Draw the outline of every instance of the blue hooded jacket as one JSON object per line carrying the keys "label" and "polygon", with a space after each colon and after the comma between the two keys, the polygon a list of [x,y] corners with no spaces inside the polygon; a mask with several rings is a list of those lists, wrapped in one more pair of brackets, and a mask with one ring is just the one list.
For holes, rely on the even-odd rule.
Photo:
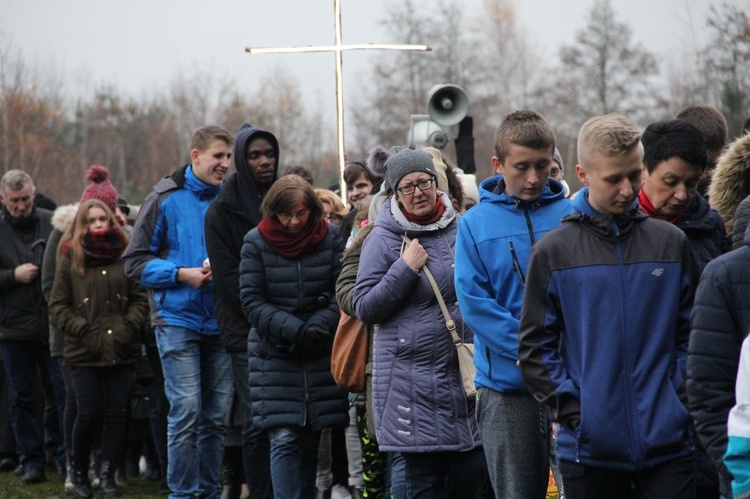
{"label": "blue hooded jacket", "polygon": [[126,274],[148,289],[152,323],[154,327],[167,325],[187,328],[202,334],[212,335],[219,333],[213,305],[213,283],[197,290],[184,282],[177,282],[178,269],[183,268],[201,267],[207,256],[204,232],[204,219],[207,209],[220,190],[220,186],[212,186],[204,183],[192,172],[192,165],[186,165],[158,182],[151,193],[145,199],[138,216],[130,243],[123,256]]}
{"label": "blue hooded jacket", "polygon": [[551,179],[536,201],[526,202],[504,192],[504,182],[501,174],[480,183],[480,204],[471,209],[460,219],[456,245],[455,285],[459,303],[465,322],[474,334],[476,375],[476,385],[500,392],[528,392],[517,364],[518,330],[527,264],[532,247],[538,239],[561,224],[561,219],[572,211],[570,199],[565,199],[563,185]]}

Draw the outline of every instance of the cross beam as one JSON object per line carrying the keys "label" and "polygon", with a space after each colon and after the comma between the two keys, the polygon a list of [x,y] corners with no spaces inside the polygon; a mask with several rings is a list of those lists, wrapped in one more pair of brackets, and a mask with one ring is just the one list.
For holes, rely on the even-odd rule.
{"label": "cross beam", "polygon": [[342,44],[342,32],[340,0],[334,0],[334,19],[335,45],[278,47],[264,47],[260,48],[246,47],[245,51],[251,54],[307,53],[318,52],[333,52],[336,56],[336,68],[335,72],[336,90],[337,125],[337,134],[339,169],[339,182],[343,201],[347,205],[346,187],[343,176],[346,163],[345,156],[344,131],[344,118],[342,56],[343,51],[354,50],[373,50],[428,51],[433,50],[428,45],[382,44],[371,43],[347,44]]}

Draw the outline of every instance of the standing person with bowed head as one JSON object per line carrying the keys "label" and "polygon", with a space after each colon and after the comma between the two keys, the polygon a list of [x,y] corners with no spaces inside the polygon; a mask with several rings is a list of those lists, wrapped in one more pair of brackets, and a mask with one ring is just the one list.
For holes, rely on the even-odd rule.
{"label": "standing person with bowed head", "polygon": [[261,206],[263,217],[258,226],[246,235],[241,253],[240,274],[240,295],[243,309],[251,326],[248,337],[248,364],[253,426],[269,432],[271,455],[271,476],[275,497],[289,499],[314,497],[320,430],[331,427],[345,427],[348,422],[347,394],[336,385],[330,372],[331,350],[340,315],[335,296],[335,284],[340,272],[344,243],[337,229],[323,218],[323,205],[310,184],[297,175],[287,175],[276,181],[266,195]]}
{"label": "standing person with bowed head", "polygon": [[473,334],[464,325],[457,301],[454,283],[454,249],[459,215],[455,211],[448,195],[437,190],[438,175],[431,154],[421,150],[404,149],[386,160],[386,180],[395,194],[383,205],[372,231],[364,242],[352,302],[357,316],[366,324],[374,324],[372,400],[377,439],[381,451],[400,453],[404,459],[408,497],[475,497],[486,481],[487,469],[475,418],[475,402],[468,399],[464,390],[459,369],[457,350],[436,296],[424,270],[426,265],[433,275],[460,338],[466,343],[473,343]]}
{"label": "standing person with bowed head", "polygon": [[101,427],[102,472],[100,489],[104,497],[120,495],[114,477],[115,465],[124,458],[129,399],[136,362],[140,358],[143,329],[149,311],[146,290],[125,276],[121,257],[130,239],[107,205],[98,199],[89,199],[81,204],[73,221],[61,239],[57,254],[56,275],[50,299],[50,314],[64,335],[64,362],[70,369],[77,401],[78,412],[74,426],[72,440],[74,496],[81,498],[93,497],[88,475],[89,459],[95,436]]}

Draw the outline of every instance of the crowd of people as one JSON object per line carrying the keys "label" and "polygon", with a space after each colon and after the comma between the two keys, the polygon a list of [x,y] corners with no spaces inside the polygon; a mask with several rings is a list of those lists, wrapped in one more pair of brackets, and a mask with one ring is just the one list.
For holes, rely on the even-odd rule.
{"label": "crowd of people", "polygon": [[[614,114],[592,117],[579,130],[575,176],[583,188],[571,193],[552,127],[538,112],[524,110],[507,114],[497,128],[491,160],[495,175],[478,183],[432,147],[375,146],[366,162],[350,161],[343,173],[348,209],[336,187],[316,190],[311,168],[291,164],[280,174],[280,144],[274,133],[245,123],[236,134],[214,125],[199,128],[190,139],[190,162],[162,178],[133,215],[101,165],[89,168],[80,202],[59,207],[36,191],[33,179],[22,170],[7,171],[0,181],[0,353],[0,471],[16,473],[31,488],[53,470],[65,478],[64,491],[78,498],[126,495],[128,479],[142,472],[172,498],[331,498],[336,486],[351,498],[545,498],[552,473],[560,498],[750,498],[750,247],[750,132],[728,144],[726,119],[713,107],[697,104],[640,131],[626,117]],[[331,358],[342,313],[367,334],[366,387],[348,394],[331,375]],[[472,347],[474,375],[467,377],[461,348]]]}

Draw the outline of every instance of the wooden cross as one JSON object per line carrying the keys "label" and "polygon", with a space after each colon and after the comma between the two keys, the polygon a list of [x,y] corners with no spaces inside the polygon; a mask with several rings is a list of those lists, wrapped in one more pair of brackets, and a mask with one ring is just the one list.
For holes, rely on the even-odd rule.
{"label": "wooden cross", "polygon": [[252,54],[326,52],[334,52],[336,56],[335,80],[336,86],[337,130],[339,169],[339,182],[343,201],[347,205],[346,188],[343,176],[345,166],[344,137],[343,79],[342,68],[342,52],[348,50],[393,50],[426,51],[433,50],[427,45],[381,44],[370,43],[346,45],[342,43],[341,15],[340,0],[334,0],[334,17],[335,45],[314,46],[276,47],[266,47],[260,48],[246,47],[245,51]]}

